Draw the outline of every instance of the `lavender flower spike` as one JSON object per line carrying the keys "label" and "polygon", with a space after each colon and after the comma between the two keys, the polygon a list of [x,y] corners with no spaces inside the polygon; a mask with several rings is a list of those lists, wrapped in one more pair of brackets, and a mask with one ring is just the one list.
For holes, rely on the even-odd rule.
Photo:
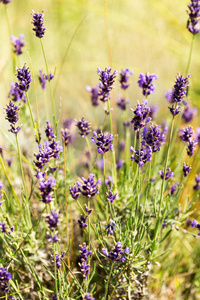
{"label": "lavender flower spike", "polygon": [[19,83],[13,82],[11,82],[11,86],[8,96],[8,98],[15,102],[21,100],[25,103],[26,103],[26,97],[25,92],[21,90],[18,84]]}
{"label": "lavender flower spike", "polygon": [[8,272],[6,267],[4,268],[5,267],[1,267],[0,270],[0,281],[1,291],[4,292],[8,293],[9,291],[8,285],[10,280],[12,279],[12,275]]}
{"label": "lavender flower spike", "polygon": [[134,153],[131,155],[131,159],[132,161],[134,160],[139,166],[140,167],[144,165],[147,161],[151,161],[152,157],[152,151],[151,147],[145,144],[145,141],[142,141],[141,144],[140,151],[137,150],[137,152],[131,145],[130,151]]}
{"label": "lavender flower spike", "polygon": [[33,30],[35,33],[35,34],[38,38],[42,38],[44,35],[46,28],[45,29],[43,22],[44,24],[44,16],[43,12],[41,13],[35,13],[33,10],[32,13],[33,19],[32,23],[34,27]]}
{"label": "lavender flower spike", "polygon": [[90,123],[86,121],[85,122],[84,116],[81,120],[76,122],[76,126],[77,126],[79,130],[79,134],[84,138],[89,134],[90,130],[89,131],[90,125]]}
{"label": "lavender flower spike", "polygon": [[99,89],[98,85],[97,87],[93,87],[87,86],[84,88],[90,93],[91,101],[92,105],[96,107],[97,106],[99,105]]}
{"label": "lavender flower spike", "polygon": [[[101,154],[103,154],[110,150],[113,150],[114,146],[112,142],[113,142],[113,135],[108,133],[109,132],[102,133],[104,132],[102,132],[98,134],[96,133],[98,132],[94,131],[93,136],[91,139],[92,142],[96,143],[98,149],[98,153]],[[96,137],[96,141],[95,139]]]}
{"label": "lavender flower spike", "polygon": [[87,292],[84,296],[84,298],[82,299],[87,300],[95,300],[95,299],[91,294]]}
{"label": "lavender flower spike", "polygon": [[133,75],[133,72],[127,68],[127,69],[121,71],[120,74],[120,81],[119,79],[121,86],[122,89],[127,89],[129,86],[128,82],[128,78]]}
{"label": "lavender flower spike", "polygon": [[11,2],[13,0],[0,0],[0,2],[4,3],[2,4],[7,4]]}
{"label": "lavender flower spike", "polygon": [[19,82],[19,86],[20,90],[25,91],[25,92],[28,91],[29,87],[30,87],[30,83],[32,80],[31,73],[30,75],[29,67],[28,69],[25,65],[21,68],[17,68],[17,75],[16,73]]}
{"label": "lavender flower spike", "polygon": [[84,196],[88,198],[90,198],[94,196],[98,193],[99,193],[99,186],[101,182],[101,180],[99,179],[95,182],[94,178],[94,174],[89,174],[88,179],[86,179],[83,177],[81,177],[82,181],[82,182],[79,181],[76,183],[79,189],[80,193]]}
{"label": "lavender flower spike", "polygon": [[19,119],[18,115],[19,107],[20,106],[15,106],[12,102],[11,100],[7,106],[6,111],[6,119],[9,121],[11,128],[9,131],[16,134],[20,131],[21,127],[20,126],[16,127],[15,126],[15,125]]}
{"label": "lavender flower spike", "polygon": [[13,52],[17,55],[19,55],[23,53],[22,51],[22,47],[23,48],[25,44],[23,40],[24,40],[24,34],[20,34],[19,37],[20,38],[15,38],[12,34],[11,37],[11,42],[14,47]]}
{"label": "lavender flower spike", "polygon": [[138,84],[141,89],[142,87],[142,92],[144,96],[147,96],[154,92],[154,91],[156,87],[152,82],[154,81],[152,80],[156,80],[158,79],[156,74],[152,74],[146,73],[147,74],[141,73],[140,72],[139,77]]}
{"label": "lavender flower spike", "polygon": [[187,162],[187,164],[184,163],[183,167],[183,171],[184,177],[187,177],[190,172],[191,172],[192,166],[189,166]]}
{"label": "lavender flower spike", "polygon": [[[173,171],[172,173],[170,168],[168,168],[165,173],[165,180],[170,179],[168,178],[173,178],[174,173]],[[164,177],[164,167],[163,170],[158,172],[158,174],[160,174],[162,180]]]}
{"label": "lavender flower spike", "polygon": [[109,98],[110,94],[111,91],[113,87],[112,87],[115,80],[116,74],[117,76],[117,72],[116,70],[112,73],[111,74],[111,69],[109,66],[107,69],[106,67],[104,71],[99,68],[97,68],[97,73],[99,73],[100,74],[99,91],[100,100],[103,102],[107,102]]}
{"label": "lavender flower spike", "polygon": [[134,116],[131,121],[132,124],[134,124],[134,130],[136,131],[144,127],[152,119],[149,116],[150,112],[150,108],[147,105],[147,100],[143,100],[141,104],[138,101],[138,103],[135,110],[131,109],[133,111],[134,115]]}
{"label": "lavender flower spike", "polygon": [[46,221],[48,224],[49,229],[52,231],[55,231],[53,230],[57,229],[59,221],[59,217],[57,213],[58,212],[51,211],[51,213],[50,214],[46,216]]}
{"label": "lavender flower spike", "polygon": [[177,78],[176,76],[175,84],[173,90],[172,99],[172,103],[176,103],[180,104],[179,103],[184,100],[182,99],[186,96],[187,90],[188,85],[189,87],[189,77],[192,77],[189,75],[186,77],[183,76],[185,75],[180,75],[180,73],[179,72]]}
{"label": "lavender flower spike", "polygon": [[198,0],[191,0],[191,2],[188,6],[189,10],[187,13],[188,13],[189,17],[187,24],[187,29],[194,35],[199,33],[200,31],[200,27],[199,23],[200,17],[200,1]]}

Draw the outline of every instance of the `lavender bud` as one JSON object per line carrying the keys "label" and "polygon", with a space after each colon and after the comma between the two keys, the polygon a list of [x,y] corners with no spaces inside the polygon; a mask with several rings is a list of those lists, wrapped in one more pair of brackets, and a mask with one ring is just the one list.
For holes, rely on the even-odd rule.
{"label": "lavender bud", "polygon": [[32,23],[34,27],[33,30],[35,33],[35,34],[38,38],[42,38],[44,35],[46,28],[45,29],[43,22],[44,24],[44,16],[43,12],[41,13],[35,13],[33,10],[32,12],[32,16],[33,18]]}
{"label": "lavender bud", "polygon": [[156,80],[158,79],[156,74],[152,74],[146,73],[147,74],[141,73],[140,72],[139,77],[138,84],[141,89],[142,87],[142,92],[144,96],[147,96],[154,92],[154,91],[156,87],[152,82],[154,81],[152,80]]}

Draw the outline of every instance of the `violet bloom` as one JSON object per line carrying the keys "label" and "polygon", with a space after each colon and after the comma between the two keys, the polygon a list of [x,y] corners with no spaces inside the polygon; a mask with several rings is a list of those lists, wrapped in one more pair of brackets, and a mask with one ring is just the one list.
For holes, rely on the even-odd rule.
{"label": "violet bloom", "polygon": [[55,138],[55,136],[53,132],[53,128],[49,121],[46,121],[46,125],[47,124],[45,128],[45,133],[48,140],[50,141]]}
{"label": "violet bloom", "polygon": [[84,217],[82,214],[79,220],[78,219],[79,227],[82,229],[84,229],[89,225],[85,222],[87,222],[87,217]]}
{"label": "violet bloom", "polygon": [[2,4],[7,4],[11,2],[13,0],[0,0],[0,2],[4,3]]}
{"label": "violet bloom", "polygon": [[191,172],[192,166],[189,166],[187,162],[187,164],[184,163],[183,167],[183,171],[184,177],[187,177],[190,172]]}
{"label": "violet bloom", "polygon": [[117,72],[116,70],[112,73],[111,74],[111,69],[109,66],[107,69],[106,67],[104,71],[99,68],[97,68],[97,73],[101,75],[100,76],[99,81],[100,79],[99,86],[99,92],[100,100],[103,102],[105,102],[109,100],[110,93],[113,87],[112,87],[115,80],[116,74],[117,76]]}
{"label": "violet bloom", "polygon": [[32,23],[34,27],[33,30],[35,33],[35,34],[38,38],[42,38],[44,35],[46,28],[44,26],[44,16],[43,12],[41,13],[35,13],[33,10],[32,12],[32,16],[33,18]]}
{"label": "violet bloom", "polygon": [[194,133],[191,126],[187,127],[179,131],[180,132],[180,136],[183,141],[188,142],[189,142]]}
{"label": "violet bloom", "polygon": [[87,300],[95,300],[95,299],[91,294],[87,292],[84,296],[84,298],[82,299]]}
{"label": "violet bloom", "polygon": [[105,183],[108,187],[112,188],[111,187],[113,184],[113,180],[112,176],[108,176],[106,180],[105,178]]}
{"label": "violet bloom", "polygon": [[124,159],[123,161],[122,159],[118,161],[116,165],[116,169],[119,170],[124,164]]}
{"label": "violet bloom", "polygon": [[162,142],[163,144],[166,138],[164,129],[162,132],[160,129],[161,126],[156,125],[152,125],[148,127],[150,128],[144,127],[142,134],[143,139],[148,146],[151,146],[152,150],[152,152],[155,152],[160,151],[160,146],[161,148]]}
{"label": "violet bloom", "polygon": [[112,204],[114,200],[115,200],[117,196],[117,194],[113,194],[112,189],[111,191],[111,186],[109,189],[109,192],[105,193],[107,194],[107,200],[111,202]]}
{"label": "violet bloom", "polygon": [[93,174],[89,174],[88,179],[86,179],[83,177],[81,177],[82,182],[78,181],[77,180],[77,185],[81,194],[89,199],[90,198],[94,196],[98,193],[99,193],[100,183],[101,185],[101,181],[99,178],[95,183],[94,177],[96,176]]}
{"label": "violet bloom", "polygon": [[15,126],[15,125],[19,119],[18,115],[19,107],[20,106],[15,106],[12,102],[11,100],[7,106],[6,111],[6,117],[5,117],[9,122],[11,127],[9,131],[15,134],[16,134],[20,131],[21,127],[20,126],[16,127]]}
{"label": "violet bloom", "polygon": [[120,77],[119,82],[120,80],[121,88],[123,89],[127,89],[129,86],[128,82],[129,76],[130,78],[133,74],[133,72],[127,68],[128,69],[123,70],[119,73]]}
{"label": "violet bloom", "polygon": [[198,191],[200,188],[200,175],[196,175],[195,177],[196,185],[194,186],[193,187],[194,190]]}
{"label": "violet bloom", "polygon": [[44,144],[45,145],[38,145],[39,151],[39,153],[38,154],[34,153],[35,158],[36,156],[36,161],[34,161],[35,164],[37,168],[42,169],[45,165],[46,164],[48,163],[51,158],[52,149],[50,148],[49,143],[47,140]]}
{"label": "violet bloom", "polygon": [[12,278],[12,275],[8,272],[6,267],[4,268],[5,267],[1,267],[0,270],[0,281],[1,291],[7,293],[9,292],[9,287],[8,289],[9,282]]}
{"label": "violet bloom", "polygon": [[4,222],[0,222],[0,229],[2,233],[6,233],[6,228],[7,230],[6,224]]}
{"label": "violet bloom", "polygon": [[[193,227],[195,227],[199,230],[200,230],[200,226],[199,222],[198,224],[197,222],[194,218],[193,221],[191,223],[191,227],[195,228]],[[200,235],[200,231],[198,233],[198,235]]]}
{"label": "violet bloom", "polygon": [[60,146],[60,142],[55,140],[54,138],[50,143],[49,146],[51,150],[51,157],[57,159],[58,159],[61,152],[63,152],[63,148],[64,147]]}
{"label": "violet bloom", "polygon": [[[168,180],[169,178],[173,178],[174,172],[171,172],[171,170],[169,167],[167,170],[166,168],[165,176],[165,180]],[[164,177],[164,167],[163,170],[158,172],[158,174],[160,174],[162,180]]]}
{"label": "violet bloom", "polygon": [[55,235],[48,235],[48,239],[50,243],[57,243],[58,241],[58,239],[57,234],[53,234]]}
{"label": "violet bloom", "polygon": [[171,185],[169,189],[170,190],[170,194],[171,196],[174,195],[177,189],[177,186],[175,185]]}
{"label": "violet bloom", "polygon": [[85,88],[90,94],[92,106],[96,106],[95,107],[99,105],[99,88],[98,86],[94,87],[86,86]]}
{"label": "violet bloom", "polygon": [[187,22],[187,29],[194,35],[199,33],[200,31],[199,21],[200,17],[200,1],[198,0],[191,0],[191,3],[188,5],[189,11],[187,12],[189,16],[189,18]]}
{"label": "violet bloom", "polygon": [[195,148],[196,144],[196,142],[194,141],[188,141],[187,143],[187,147],[186,151],[187,149],[187,154],[188,156],[192,156],[194,153]]}
{"label": "violet bloom", "polygon": [[52,263],[53,265],[56,261],[56,265],[57,269],[60,269],[61,267],[61,259],[59,255],[57,255],[59,254],[55,255],[55,259],[53,256],[52,259]]}
{"label": "violet bloom", "polygon": [[90,123],[86,121],[85,122],[84,116],[81,120],[76,122],[76,126],[77,126],[79,130],[79,134],[84,138],[89,134],[90,130],[89,131],[90,125]]}
{"label": "violet bloom", "polygon": [[18,84],[19,83],[13,82],[11,82],[11,88],[8,95],[8,98],[15,102],[21,100],[25,103],[26,103],[26,97],[25,92],[21,90]]}
{"label": "violet bloom", "polygon": [[49,229],[52,231],[56,230],[58,226],[59,221],[59,217],[57,212],[51,211],[52,212],[48,215],[46,215],[46,221],[48,224]]}
{"label": "violet bloom", "polygon": [[179,106],[176,108],[175,109],[173,104],[172,107],[168,107],[170,111],[170,113],[173,114],[171,115],[175,117],[175,116],[179,114],[181,110],[180,106]]}
{"label": "violet bloom", "polygon": [[197,114],[197,108],[192,108],[188,106],[187,105],[184,109],[182,116],[182,119],[187,123],[191,122],[196,114]]}
{"label": "violet bloom", "polygon": [[54,188],[54,187],[56,184],[56,182],[54,178],[50,176],[47,179],[43,178],[41,179],[39,184],[40,194],[42,198],[42,202],[46,204],[46,203],[50,203],[53,200],[52,196]]}
{"label": "violet bloom", "polygon": [[86,279],[88,276],[90,268],[90,266],[91,265],[87,264],[88,260],[88,258],[92,253],[92,251],[88,251],[88,245],[87,247],[85,243],[82,245],[80,245],[80,249],[79,251],[81,255],[79,257],[80,262],[78,263],[80,267],[81,271],[83,275],[83,279]]}
{"label": "violet bloom", "polygon": [[71,186],[69,190],[70,190],[70,195],[71,195],[73,199],[77,200],[78,199],[80,195],[80,191],[79,187],[75,184],[74,185],[71,189]]}
{"label": "violet bloom", "polygon": [[142,141],[141,144],[140,151],[138,150],[136,151],[131,145],[130,150],[130,151],[134,153],[131,156],[131,161],[133,161],[134,160],[139,166],[140,167],[144,165],[147,161],[151,161],[152,157],[152,148],[150,146],[146,145],[144,141]]}
{"label": "violet bloom", "polygon": [[65,129],[61,129],[62,140],[66,147],[67,145],[68,147],[69,141],[70,143],[71,137],[69,131],[66,127]]}
{"label": "violet bloom", "polygon": [[126,101],[124,97],[121,97],[119,101],[117,101],[117,103],[118,107],[122,110],[126,110],[126,106],[129,102],[130,101]]}
{"label": "violet bloom", "polygon": [[23,40],[24,40],[24,34],[20,34],[19,37],[20,38],[15,38],[12,34],[11,37],[11,42],[14,47],[14,48],[13,52],[17,55],[19,55],[23,53],[22,51],[22,47],[23,48],[25,44]]}
{"label": "violet bloom", "polygon": [[152,80],[157,80],[158,78],[156,74],[152,74],[146,73],[147,74],[141,73],[140,72],[139,77],[138,84],[141,89],[142,87],[142,92],[144,96],[147,96],[154,92],[154,91],[156,87],[152,82],[154,81]]}
{"label": "violet bloom", "polygon": [[[92,142],[96,143],[98,149],[98,153],[101,154],[103,154],[110,150],[113,150],[114,146],[113,145],[113,135],[108,133],[109,132],[102,133],[104,132],[102,132],[98,134],[96,133],[98,132],[94,131],[93,136],[91,139]],[[95,139],[96,137],[96,141]]]}
{"label": "violet bloom", "polygon": [[105,255],[114,262],[115,261],[122,261],[124,263],[126,260],[126,256],[123,255],[128,254],[129,254],[129,248],[127,248],[124,250],[122,250],[122,247],[121,242],[117,242],[115,246],[112,251],[111,250],[109,254],[107,250],[108,249],[102,249],[102,253]]}
{"label": "violet bloom", "polygon": [[115,229],[116,223],[113,221],[111,222],[107,225],[105,229],[107,230],[107,235],[113,235]]}
{"label": "violet bloom", "polygon": [[42,73],[42,70],[39,70],[39,76],[38,76],[40,84],[43,90],[44,89],[46,88],[46,81],[45,74]]}
{"label": "violet bloom", "polygon": [[183,76],[185,75],[180,75],[180,73],[178,73],[178,76],[176,78],[174,87],[172,97],[172,103],[180,103],[186,95],[188,86],[189,86],[189,77],[192,77],[189,75],[186,77]]}
{"label": "violet bloom", "polygon": [[30,73],[29,68],[28,69],[25,65],[21,68],[17,68],[17,75],[16,73],[19,82],[19,86],[20,90],[27,92],[30,87],[30,83],[32,80],[32,78]]}
{"label": "violet bloom", "polygon": [[147,105],[147,100],[143,100],[141,104],[139,102],[137,105],[135,110],[131,109],[133,112],[135,116],[132,118],[131,122],[134,126],[134,130],[136,131],[142,128],[150,121],[151,121],[151,118],[149,117],[150,109]]}

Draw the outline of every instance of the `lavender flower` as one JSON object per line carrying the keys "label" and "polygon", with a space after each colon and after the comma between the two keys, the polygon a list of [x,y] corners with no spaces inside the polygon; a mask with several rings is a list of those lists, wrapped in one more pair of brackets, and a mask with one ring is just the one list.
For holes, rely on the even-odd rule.
{"label": "lavender flower", "polygon": [[39,151],[39,153],[38,154],[34,153],[35,158],[36,156],[36,161],[34,161],[35,164],[37,168],[41,169],[46,165],[44,164],[48,163],[51,158],[52,149],[50,148],[49,143],[47,140],[44,144],[45,145],[38,145]]}
{"label": "lavender flower", "polygon": [[88,251],[88,245],[87,247],[85,243],[82,245],[80,245],[80,249],[79,251],[81,255],[79,257],[80,262],[79,263],[80,268],[83,275],[83,278],[86,279],[89,273],[90,265],[85,264],[88,262],[88,258],[92,253],[92,251]]}
{"label": "lavender flower", "polygon": [[87,217],[84,217],[82,214],[79,220],[78,219],[79,227],[82,229],[84,229],[89,225],[85,222],[87,222]]}
{"label": "lavender flower", "polygon": [[91,97],[91,101],[92,105],[96,107],[97,106],[99,105],[99,89],[98,85],[97,87],[93,87],[87,86],[84,88],[89,92]]}
{"label": "lavender flower", "polygon": [[104,70],[104,71],[99,68],[97,68],[97,73],[101,74],[100,75],[99,81],[100,79],[99,86],[99,93],[100,99],[103,103],[104,102],[108,101],[110,93],[112,89],[113,83],[114,83],[117,72],[116,69],[113,73],[112,75],[111,70],[111,68],[109,67]]}
{"label": "lavender flower", "polygon": [[135,110],[131,109],[133,112],[135,116],[132,118],[131,123],[134,124],[134,130],[136,131],[144,127],[151,119],[149,116],[150,110],[150,109],[147,105],[147,100],[143,100],[141,104],[140,105],[138,101],[138,103]]}
{"label": "lavender flower", "polygon": [[[110,150],[113,150],[114,147],[112,143],[113,141],[113,135],[108,133],[109,132],[102,133],[104,132],[102,132],[98,134],[96,133],[98,132],[94,131],[93,136],[91,139],[92,142],[96,143],[98,149],[98,153],[101,154],[103,154]],[[95,139],[96,137],[96,141]]]}
{"label": "lavender flower", "polygon": [[172,103],[173,95],[174,90],[170,89],[165,93],[165,97],[169,103]]}
{"label": "lavender flower", "polygon": [[147,161],[151,161],[152,157],[152,150],[150,146],[146,145],[144,141],[142,141],[141,144],[140,151],[138,150],[136,151],[131,145],[130,150],[130,151],[134,153],[131,156],[131,161],[133,161],[134,160],[139,166],[140,167],[144,165]]}
{"label": "lavender flower", "polygon": [[77,200],[78,199],[80,195],[80,191],[79,187],[75,184],[74,185],[71,189],[70,187],[70,195],[71,195],[73,199]]}
{"label": "lavender flower", "polygon": [[188,141],[187,143],[187,147],[186,151],[187,149],[187,154],[188,156],[192,156],[194,153],[195,148],[196,144],[196,142],[194,141]]}
{"label": "lavender flower", "polygon": [[122,261],[124,263],[126,260],[126,256],[125,258],[124,254],[129,254],[129,248],[127,248],[124,250],[122,250],[122,247],[121,242],[117,242],[115,246],[112,251],[110,251],[109,255],[107,249],[102,249],[103,254],[105,255],[114,262],[115,261]]}
{"label": "lavender flower", "polygon": [[50,176],[47,179],[43,178],[41,179],[39,184],[40,194],[42,198],[42,202],[45,203],[50,203],[53,199],[52,200],[53,186],[57,185],[56,184],[56,182],[54,178]]}
{"label": "lavender flower", "polygon": [[58,242],[58,239],[57,234],[52,235],[48,234],[48,239],[50,243],[54,243]]}
{"label": "lavender flower", "polygon": [[116,165],[116,169],[119,170],[124,164],[124,159],[123,161],[122,159],[118,161]]}
{"label": "lavender flower", "polygon": [[57,213],[58,212],[51,211],[51,213],[50,214],[46,216],[46,221],[48,224],[49,229],[52,231],[55,231],[53,230],[57,229],[59,221],[59,217]]}
{"label": "lavender flower", "polygon": [[189,18],[187,24],[187,29],[194,35],[199,33],[200,31],[199,21],[200,17],[200,1],[198,0],[191,0],[191,3],[188,5],[189,11],[187,11]]}
{"label": "lavender flower", "polygon": [[59,158],[60,153],[63,152],[63,148],[64,147],[60,146],[60,142],[59,142],[54,139],[53,139],[49,145],[49,146],[51,150],[51,157],[57,159],[55,158]]}
{"label": "lavender flower", "polygon": [[107,200],[111,202],[112,204],[115,199],[116,199],[117,195],[118,194],[113,194],[113,191],[112,193],[111,188],[109,188],[109,192],[105,193],[107,194]]}
{"label": "lavender flower", "polygon": [[105,229],[107,230],[107,235],[113,235],[115,229],[116,223],[113,221],[111,222],[107,225]]}
{"label": "lavender flower", "polygon": [[61,259],[59,255],[57,255],[59,254],[55,255],[55,259],[54,257],[52,257],[52,261],[53,265],[55,261],[56,263],[57,270],[58,269],[62,268],[61,267]]}
{"label": "lavender flower", "polygon": [[88,179],[86,179],[83,177],[81,177],[82,181],[82,182],[79,181],[76,183],[79,189],[80,193],[84,196],[88,198],[90,198],[94,196],[98,193],[99,193],[99,186],[101,182],[101,180],[99,179],[95,182],[94,178],[94,174],[89,174]]}
{"label": "lavender flower", "polygon": [[[165,176],[165,180],[170,179],[168,178],[173,178],[174,173],[170,171],[172,170],[169,168],[167,170],[166,168]],[[163,170],[158,172],[158,174],[160,174],[162,180],[164,177],[164,167]]]}
{"label": "lavender flower", "polygon": [[20,126],[16,127],[15,126],[15,125],[19,119],[18,115],[19,107],[20,106],[15,106],[12,102],[11,100],[7,106],[6,111],[6,119],[9,121],[11,128],[9,131],[16,134],[20,131],[21,127]]}
{"label": "lavender flower", "polygon": [[13,82],[11,82],[11,88],[8,95],[8,98],[15,102],[21,100],[25,103],[26,103],[26,97],[25,92],[21,90],[18,84],[19,83]]}
{"label": "lavender flower", "polygon": [[184,163],[183,167],[183,171],[184,177],[187,177],[190,172],[191,172],[192,166],[189,166],[187,162],[187,164]]}
{"label": "lavender flower", "polygon": [[175,117],[175,116],[179,114],[181,110],[180,106],[179,106],[176,108],[174,108],[174,104],[172,107],[168,107],[170,111],[170,113],[173,114],[171,115]]}
{"label": "lavender flower", "polygon": [[187,123],[191,122],[196,114],[197,114],[197,108],[192,108],[188,106],[187,105],[184,109],[182,116],[182,119]]}
{"label": "lavender flower", "polygon": [[156,87],[152,82],[154,81],[152,80],[156,80],[158,79],[156,74],[152,74],[146,73],[146,76],[144,73],[140,73],[139,76],[138,84],[141,89],[142,87],[142,92],[144,96],[147,96],[154,92],[154,91]]}
{"label": "lavender flower", "polygon": [[155,152],[160,151],[160,147],[164,142],[166,138],[164,131],[165,130],[161,131],[160,128],[162,126],[152,125],[147,129],[147,127],[144,127],[142,134],[142,136],[146,144],[152,148],[152,152]]}
{"label": "lavender flower", "polygon": [[49,121],[46,121],[46,125],[47,124],[45,128],[45,133],[48,140],[50,141],[55,138],[55,135],[54,135],[52,126]]}
{"label": "lavender flower", "polygon": [[106,180],[105,178],[105,184],[111,188],[111,187],[113,184],[113,180],[112,176],[108,176]]}
{"label": "lavender flower", "polygon": [[84,120],[86,119],[82,118],[80,121],[76,122],[76,126],[77,126],[79,130],[79,134],[84,138],[89,134],[90,130],[89,131],[90,125],[90,123]]}
{"label": "lavender flower", "polygon": [[9,291],[8,285],[10,280],[12,279],[12,275],[8,272],[6,267],[4,268],[5,267],[1,267],[0,270],[0,281],[1,291],[4,292],[8,293]]}
{"label": "lavender flower", "polygon": [[0,2],[4,3],[2,4],[7,4],[11,2],[13,0],[0,0]]}
{"label": "lavender flower", "polygon": [[178,76],[176,78],[174,87],[172,97],[172,103],[180,103],[186,95],[187,89],[187,88],[189,85],[189,77],[192,77],[189,75],[186,77],[183,76],[185,75],[180,75],[180,73],[178,73]]}
{"label": "lavender flower", "polygon": [[30,87],[30,83],[32,80],[32,78],[28,68],[25,65],[21,68],[17,68],[17,75],[16,73],[19,82],[19,86],[20,90],[27,92]]}
{"label": "lavender flower", "polygon": [[42,73],[42,70],[39,70],[39,76],[38,76],[40,84],[43,90],[44,89],[46,88],[46,81],[45,74]]}
{"label": "lavender flower", "polygon": [[44,16],[43,12],[41,13],[36,13],[33,11],[32,10],[32,15],[33,19],[32,23],[34,27],[33,30],[35,33],[35,34],[38,38],[42,38],[44,35],[46,28],[45,29],[43,22],[44,24]]}
{"label": "lavender flower", "polygon": [[170,194],[171,196],[174,195],[177,189],[177,186],[175,185],[171,185],[169,189],[170,189]]}
{"label": "lavender flower", "polygon": [[14,48],[13,52],[17,55],[19,55],[23,53],[22,51],[22,47],[23,48],[25,44],[23,40],[24,40],[24,34],[20,34],[19,37],[20,38],[15,38],[12,34],[11,37],[11,42],[14,47]]}
{"label": "lavender flower", "polygon": [[126,106],[129,102],[130,101],[126,101],[124,97],[121,97],[119,101],[117,103],[118,107],[122,110],[126,110]]}
{"label": "lavender flower", "polygon": [[67,145],[68,147],[69,141],[70,143],[71,137],[69,131],[66,127],[65,129],[61,129],[62,140],[66,147]]}
{"label": "lavender flower", "polygon": [[89,293],[87,293],[85,294],[83,299],[86,300],[95,300],[95,298]]}
{"label": "lavender flower", "polygon": [[[191,227],[195,228],[193,227],[195,227],[200,230],[200,224],[198,223],[197,222],[194,218],[193,221],[191,223]],[[200,235],[200,231],[199,230],[198,235]]]}
{"label": "lavender flower", "polygon": [[6,233],[6,228],[7,230],[6,226],[7,225],[3,222],[0,222],[0,229],[2,233]]}
{"label": "lavender flower", "polygon": [[127,69],[121,71],[119,75],[120,75],[120,81],[119,79],[121,86],[122,89],[127,89],[129,86],[128,82],[129,76],[130,78],[133,74],[133,72],[127,68]]}
{"label": "lavender flower", "polygon": [[193,189],[197,191],[198,190],[200,189],[200,175],[196,175],[195,178],[196,184],[197,185],[193,186]]}
{"label": "lavender flower", "polygon": [[185,128],[184,129],[179,131],[180,132],[180,136],[183,141],[188,142],[189,142],[191,137],[192,137],[194,133],[191,126]]}
{"label": "lavender flower", "polygon": [[197,132],[195,136],[195,140],[194,140],[200,147],[200,127],[198,127],[196,128],[196,132]]}

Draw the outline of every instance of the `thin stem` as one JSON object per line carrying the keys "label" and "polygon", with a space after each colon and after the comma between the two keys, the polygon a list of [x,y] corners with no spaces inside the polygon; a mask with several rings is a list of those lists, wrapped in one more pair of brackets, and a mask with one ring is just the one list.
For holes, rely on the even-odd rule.
{"label": "thin stem", "polygon": [[[112,274],[113,267],[114,263],[112,263],[110,271],[107,282],[105,288],[105,294],[104,299],[106,300],[107,298],[108,291],[110,279]],[[109,299],[111,299],[110,296]]]}
{"label": "thin stem", "polygon": [[21,172],[22,178],[24,189],[25,194],[26,196],[26,200],[28,199],[28,195],[26,185],[24,174],[22,165],[21,154],[18,140],[18,136],[16,133],[16,139],[17,147],[18,151],[19,161]]}
{"label": "thin stem", "polygon": [[53,246],[54,258],[54,268],[55,282],[56,295],[58,300],[59,300],[58,287],[58,282],[57,273],[56,258],[56,253],[55,255],[56,249],[55,250],[56,245],[55,242]]}
{"label": "thin stem", "polygon": [[[64,161],[64,178],[65,194],[65,205],[66,221],[66,227],[67,243],[67,248],[69,245],[69,236],[68,223],[69,225],[68,216],[68,211],[67,194],[66,177],[66,150],[65,143],[63,143]],[[70,255],[68,251],[67,256],[68,265],[70,268]]]}
{"label": "thin stem", "polygon": [[35,123],[33,116],[31,107],[29,97],[27,91],[26,93],[26,97],[29,110],[32,122],[34,130],[35,130],[35,133],[37,133],[37,131]]}
{"label": "thin stem", "polygon": [[192,54],[193,48],[194,43],[195,35],[193,35],[191,43],[189,55],[188,62],[186,70],[186,75],[188,75],[190,65],[191,61]]}

